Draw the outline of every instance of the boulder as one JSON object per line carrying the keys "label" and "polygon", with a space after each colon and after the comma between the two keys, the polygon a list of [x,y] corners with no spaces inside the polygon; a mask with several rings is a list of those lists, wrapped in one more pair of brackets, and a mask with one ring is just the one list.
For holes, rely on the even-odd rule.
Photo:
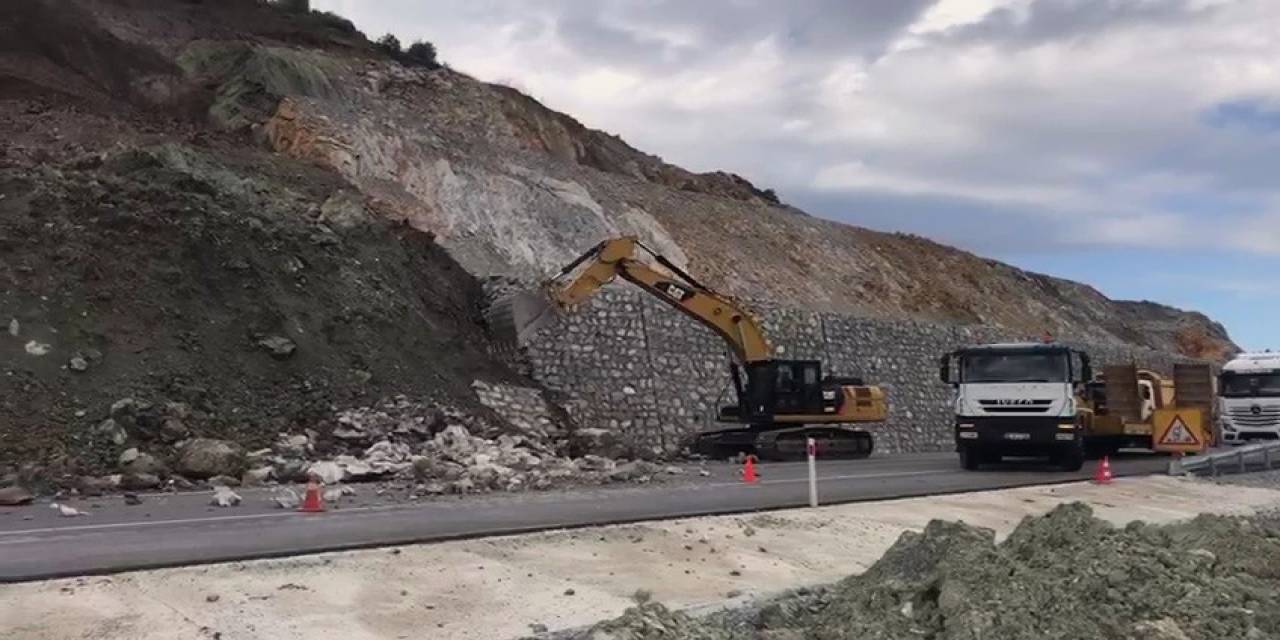
{"label": "boulder", "polygon": [[216,486],[209,504],[223,508],[237,506],[241,503],[242,499],[239,495],[226,486]]}
{"label": "boulder", "polygon": [[296,509],[301,503],[301,499],[297,492],[290,488],[282,487],[272,495],[272,501],[280,508],[290,510]]}
{"label": "boulder", "polygon": [[600,428],[582,428],[573,432],[570,437],[571,448],[581,455],[589,454],[609,458],[618,458],[626,456],[629,452],[627,447],[616,432]]}
{"label": "boulder", "polygon": [[288,338],[283,336],[271,336],[259,340],[257,344],[274,358],[280,360],[284,360],[293,356],[297,349],[296,344]]}
{"label": "boulder", "polygon": [[135,453],[129,456],[122,455],[120,467],[121,471],[127,474],[144,474],[162,476],[166,475],[166,469],[164,464],[158,461],[155,457],[150,454],[142,452],[137,452],[135,448],[124,452],[134,451]]}
{"label": "boulder", "polygon": [[15,486],[0,488],[0,506],[17,506],[30,504],[34,498],[32,493],[21,487]]}
{"label": "boulder", "polygon": [[135,398],[124,398],[113,403],[110,409],[110,417],[118,419],[122,417],[135,415],[141,405]]}
{"label": "boulder", "polygon": [[274,478],[274,468],[271,466],[260,466],[245,471],[241,478],[241,484],[244,486],[259,486],[264,484]]}
{"label": "boulder", "polygon": [[353,456],[347,455],[341,455],[334,458],[334,462],[338,464],[344,471],[346,479],[355,480],[365,480],[378,477],[383,474],[376,470],[370,465],[359,459]]}
{"label": "boulder", "polygon": [[137,448],[129,448],[121,453],[118,459],[118,463],[120,467],[125,467],[137,459],[140,455]]}
{"label": "boulder", "polygon": [[159,437],[166,442],[175,442],[184,439],[190,435],[190,430],[181,418],[174,417],[169,417],[164,420],[159,429]]}
{"label": "boulder", "polygon": [[148,473],[131,473],[122,474],[119,486],[123,489],[132,491],[156,489],[162,485],[162,481],[158,476]]}
{"label": "boulder", "polygon": [[595,455],[586,455],[581,458],[578,465],[581,470],[586,471],[612,472],[617,465],[614,460]]}
{"label": "boulder", "polygon": [[609,477],[612,481],[619,482],[626,482],[640,477],[643,473],[638,462],[633,461],[617,465],[612,471],[609,471]]}
{"label": "boulder", "polygon": [[240,487],[240,480],[235,477],[227,475],[219,475],[208,479],[208,485],[216,487]]}
{"label": "boulder", "polygon": [[465,427],[455,424],[447,427],[438,433],[432,440],[433,445],[445,455],[454,460],[461,460],[475,454],[479,448],[477,441]]}
{"label": "boulder", "polygon": [[311,463],[302,459],[281,459],[275,462],[273,467],[274,473],[274,477],[278,480],[284,482],[300,482],[308,480],[308,473]]}
{"label": "boulder", "polygon": [[412,465],[412,451],[408,445],[401,443],[394,443],[387,441],[382,441],[375,444],[365,451],[363,462],[372,468],[374,473],[383,475],[397,473],[409,469]]}
{"label": "boulder", "polygon": [[310,441],[307,435],[303,434],[294,434],[290,435],[281,436],[273,446],[273,450],[277,453],[283,456],[293,458],[305,458],[310,449]]}
{"label": "boulder", "polygon": [[326,484],[335,484],[347,479],[348,473],[344,467],[333,461],[322,461],[311,464],[307,471],[307,475],[316,477],[322,482]]}
{"label": "boulder", "polygon": [[245,460],[242,449],[236,444],[222,440],[200,438],[189,441],[180,451],[176,471],[187,476],[197,478],[209,478],[220,475],[237,476],[244,470]]}
{"label": "boulder", "polygon": [[128,435],[125,429],[113,418],[108,418],[96,426],[93,430],[94,434],[118,446],[123,444],[128,440]]}
{"label": "boulder", "polygon": [[122,475],[96,476],[83,476],[77,482],[76,487],[82,495],[89,496],[99,496],[106,492],[114,490],[119,487],[122,480]]}
{"label": "boulder", "polygon": [[367,441],[371,436],[363,430],[350,426],[340,426],[332,432],[332,436],[337,439],[350,442],[358,442]]}

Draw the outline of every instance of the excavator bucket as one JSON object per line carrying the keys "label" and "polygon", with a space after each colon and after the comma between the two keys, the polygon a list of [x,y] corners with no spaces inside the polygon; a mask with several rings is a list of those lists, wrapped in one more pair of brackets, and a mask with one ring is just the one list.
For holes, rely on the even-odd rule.
{"label": "excavator bucket", "polygon": [[485,319],[492,339],[497,343],[508,346],[517,346],[525,344],[538,330],[552,323],[558,316],[557,308],[543,291],[522,290],[504,294],[495,299],[485,310]]}

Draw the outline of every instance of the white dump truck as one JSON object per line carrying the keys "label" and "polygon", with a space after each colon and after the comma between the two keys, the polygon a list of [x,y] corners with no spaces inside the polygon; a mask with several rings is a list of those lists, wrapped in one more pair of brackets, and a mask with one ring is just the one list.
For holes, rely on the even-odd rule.
{"label": "white dump truck", "polygon": [[1218,387],[1218,406],[1219,428],[1222,441],[1232,444],[1240,444],[1251,440],[1280,439],[1280,353],[1264,352],[1260,353],[1241,353],[1222,366]]}

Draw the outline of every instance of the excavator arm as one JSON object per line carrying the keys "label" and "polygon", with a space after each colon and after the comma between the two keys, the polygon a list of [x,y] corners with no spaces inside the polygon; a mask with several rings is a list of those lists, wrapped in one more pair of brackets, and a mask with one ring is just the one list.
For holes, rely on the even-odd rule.
{"label": "excavator arm", "polygon": [[[584,302],[604,286],[619,277],[633,284],[715,332],[729,345],[739,362],[748,363],[771,359],[773,352],[756,319],[735,301],[704,286],[664,257],[650,250],[633,237],[620,237],[603,242],[581,256],[548,282],[548,298],[560,309],[571,309]],[[655,262],[671,273],[663,273],[635,257],[640,249],[648,253]]]}

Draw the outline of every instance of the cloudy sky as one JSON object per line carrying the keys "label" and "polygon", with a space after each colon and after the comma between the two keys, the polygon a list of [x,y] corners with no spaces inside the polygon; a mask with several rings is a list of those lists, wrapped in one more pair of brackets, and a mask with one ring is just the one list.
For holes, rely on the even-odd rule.
{"label": "cloudy sky", "polygon": [[1035,270],[1089,282],[1113,297],[1149,299],[1204,311],[1222,322],[1248,348],[1280,348],[1280,2],[1265,0],[315,0],[313,6],[347,15],[372,37],[391,31],[407,42],[423,37],[437,44],[442,61],[482,79],[510,84],[596,128],[619,134],[635,146],[693,170],[735,171],[814,214],[878,229],[917,233]]}

